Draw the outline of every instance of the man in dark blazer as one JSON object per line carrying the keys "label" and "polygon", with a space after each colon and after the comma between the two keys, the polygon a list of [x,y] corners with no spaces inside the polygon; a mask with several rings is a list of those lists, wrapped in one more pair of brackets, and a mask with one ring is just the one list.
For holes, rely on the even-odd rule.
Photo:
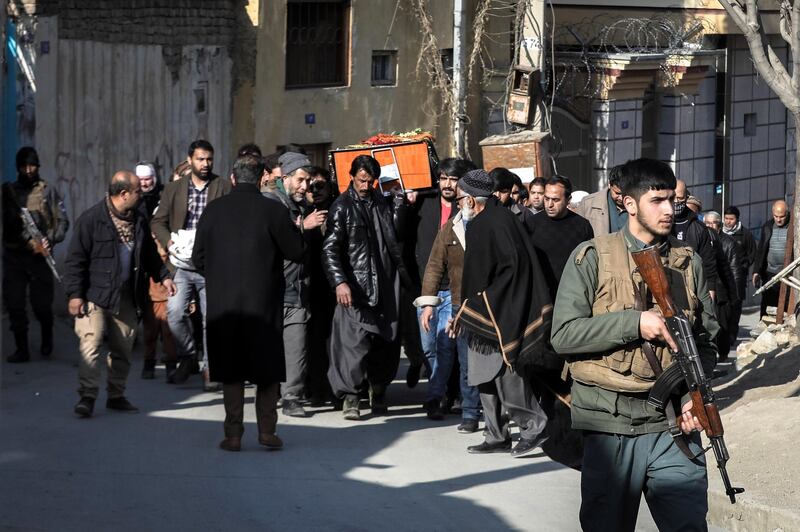
{"label": "man in dark blazer", "polygon": [[[151,221],[151,230],[162,247],[170,252],[172,263],[177,250],[173,247],[173,236],[181,230],[194,231],[206,205],[231,192],[231,183],[212,173],[214,150],[210,143],[204,140],[196,140],[189,147],[187,160],[191,168],[191,175],[165,185],[160,203]],[[179,366],[168,378],[169,382],[180,384],[188,379],[196,354],[196,350],[188,308],[192,296],[196,293],[205,325],[206,304],[205,281],[190,262],[180,261],[173,278],[178,292],[168,302],[168,322],[178,350]],[[207,352],[204,348],[202,360],[202,369],[206,370]],[[207,372],[204,371],[205,382],[209,382]]]}
{"label": "man in dark blazer", "polygon": [[207,294],[207,346],[211,380],[223,383],[223,395],[226,414],[224,426],[225,438],[219,445],[223,450],[240,451],[243,431],[244,383],[248,381],[257,385],[255,403],[260,443],[271,449],[282,448],[282,441],[276,436],[277,404],[280,382],[286,379],[283,339],[284,260],[298,262],[302,260],[304,247],[300,229],[291,221],[285,206],[261,196],[258,185],[264,170],[262,159],[249,155],[237,158],[234,165],[232,180],[235,186],[231,194],[215,202],[206,209],[198,225],[192,256],[193,265],[206,280]]}

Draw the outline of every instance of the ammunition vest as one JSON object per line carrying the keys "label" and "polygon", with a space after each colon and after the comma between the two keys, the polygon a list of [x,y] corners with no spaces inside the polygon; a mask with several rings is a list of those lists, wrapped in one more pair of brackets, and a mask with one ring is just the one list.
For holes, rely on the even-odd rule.
{"label": "ammunition vest", "polygon": [[[594,248],[598,256],[598,280],[592,310],[593,316],[639,308],[660,312],[646,288],[627,247],[623,231],[596,237],[577,254],[575,260],[579,265],[588,250]],[[612,352],[602,353],[590,359],[577,360],[570,363],[570,370],[573,378],[581,383],[598,386],[610,391],[636,393],[649,391],[655,380],[655,375],[642,349],[643,340],[639,339]],[[678,307],[682,309],[690,323],[694,323],[695,311],[697,307],[696,282],[691,265],[693,251],[670,237],[668,254],[662,258],[673,299]],[[671,353],[665,345],[653,344],[654,352],[664,369],[672,362]],[[637,305],[637,288],[641,295],[643,307]]]}

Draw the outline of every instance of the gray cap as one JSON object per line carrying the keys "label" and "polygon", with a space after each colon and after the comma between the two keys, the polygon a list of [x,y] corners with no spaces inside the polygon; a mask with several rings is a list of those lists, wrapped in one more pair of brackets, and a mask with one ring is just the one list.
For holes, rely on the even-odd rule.
{"label": "gray cap", "polygon": [[290,174],[296,170],[303,167],[312,166],[311,162],[306,155],[294,152],[286,152],[279,157],[278,163],[281,169],[281,173],[285,176]]}
{"label": "gray cap", "polygon": [[493,194],[494,186],[494,182],[489,174],[484,169],[477,169],[467,172],[458,182],[458,188],[465,193],[473,197],[488,197]]}

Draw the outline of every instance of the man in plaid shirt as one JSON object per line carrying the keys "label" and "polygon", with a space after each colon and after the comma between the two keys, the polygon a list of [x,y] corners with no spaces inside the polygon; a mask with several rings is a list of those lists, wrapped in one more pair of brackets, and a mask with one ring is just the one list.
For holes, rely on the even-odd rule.
{"label": "man in plaid shirt", "polygon": [[[191,168],[191,175],[172,182],[166,185],[159,205],[151,222],[151,229],[162,246],[169,251],[174,269],[174,277],[177,293],[168,300],[168,322],[178,348],[179,366],[168,378],[171,383],[183,383],[188,379],[197,353],[188,312],[189,303],[194,295],[199,303],[203,318],[204,337],[206,308],[205,279],[194,269],[190,259],[194,232],[205,208],[208,203],[229,193],[231,189],[231,182],[212,173],[214,151],[211,144],[204,140],[196,140],[189,147],[187,160]],[[204,371],[205,380],[208,385],[206,362],[207,358],[204,347],[201,366]],[[173,241],[179,236],[179,241]]]}

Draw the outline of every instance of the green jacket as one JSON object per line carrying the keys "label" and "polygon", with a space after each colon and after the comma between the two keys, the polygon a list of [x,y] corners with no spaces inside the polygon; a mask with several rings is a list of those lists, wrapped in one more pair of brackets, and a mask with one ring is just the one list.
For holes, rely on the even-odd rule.
{"label": "green jacket", "polygon": [[[593,316],[592,309],[598,281],[598,255],[590,241],[576,247],[566,265],[560,282],[555,304],[551,340],[554,349],[567,359],[596,356],[640,339],[639,328],[640,311],[628,310]],[[633,435],[665,431],[668,427],[664,414],[646,403],[647,393],[620,393],[576,382],[572,385],[572,421],[574,429]],[[719,329],[714,312],[714,305],[709,295],[700,258],[695,254],[691,261],[699,304],[694,330],[694,337],[703,362],[704,370],[710,375],[715,363],[716,348],[712,341]],[[629,251],[640,249],[645,246],[633,237],[626,226],[623,230]],[[576,263],[576,256],[588,246],[583,258]]]}

